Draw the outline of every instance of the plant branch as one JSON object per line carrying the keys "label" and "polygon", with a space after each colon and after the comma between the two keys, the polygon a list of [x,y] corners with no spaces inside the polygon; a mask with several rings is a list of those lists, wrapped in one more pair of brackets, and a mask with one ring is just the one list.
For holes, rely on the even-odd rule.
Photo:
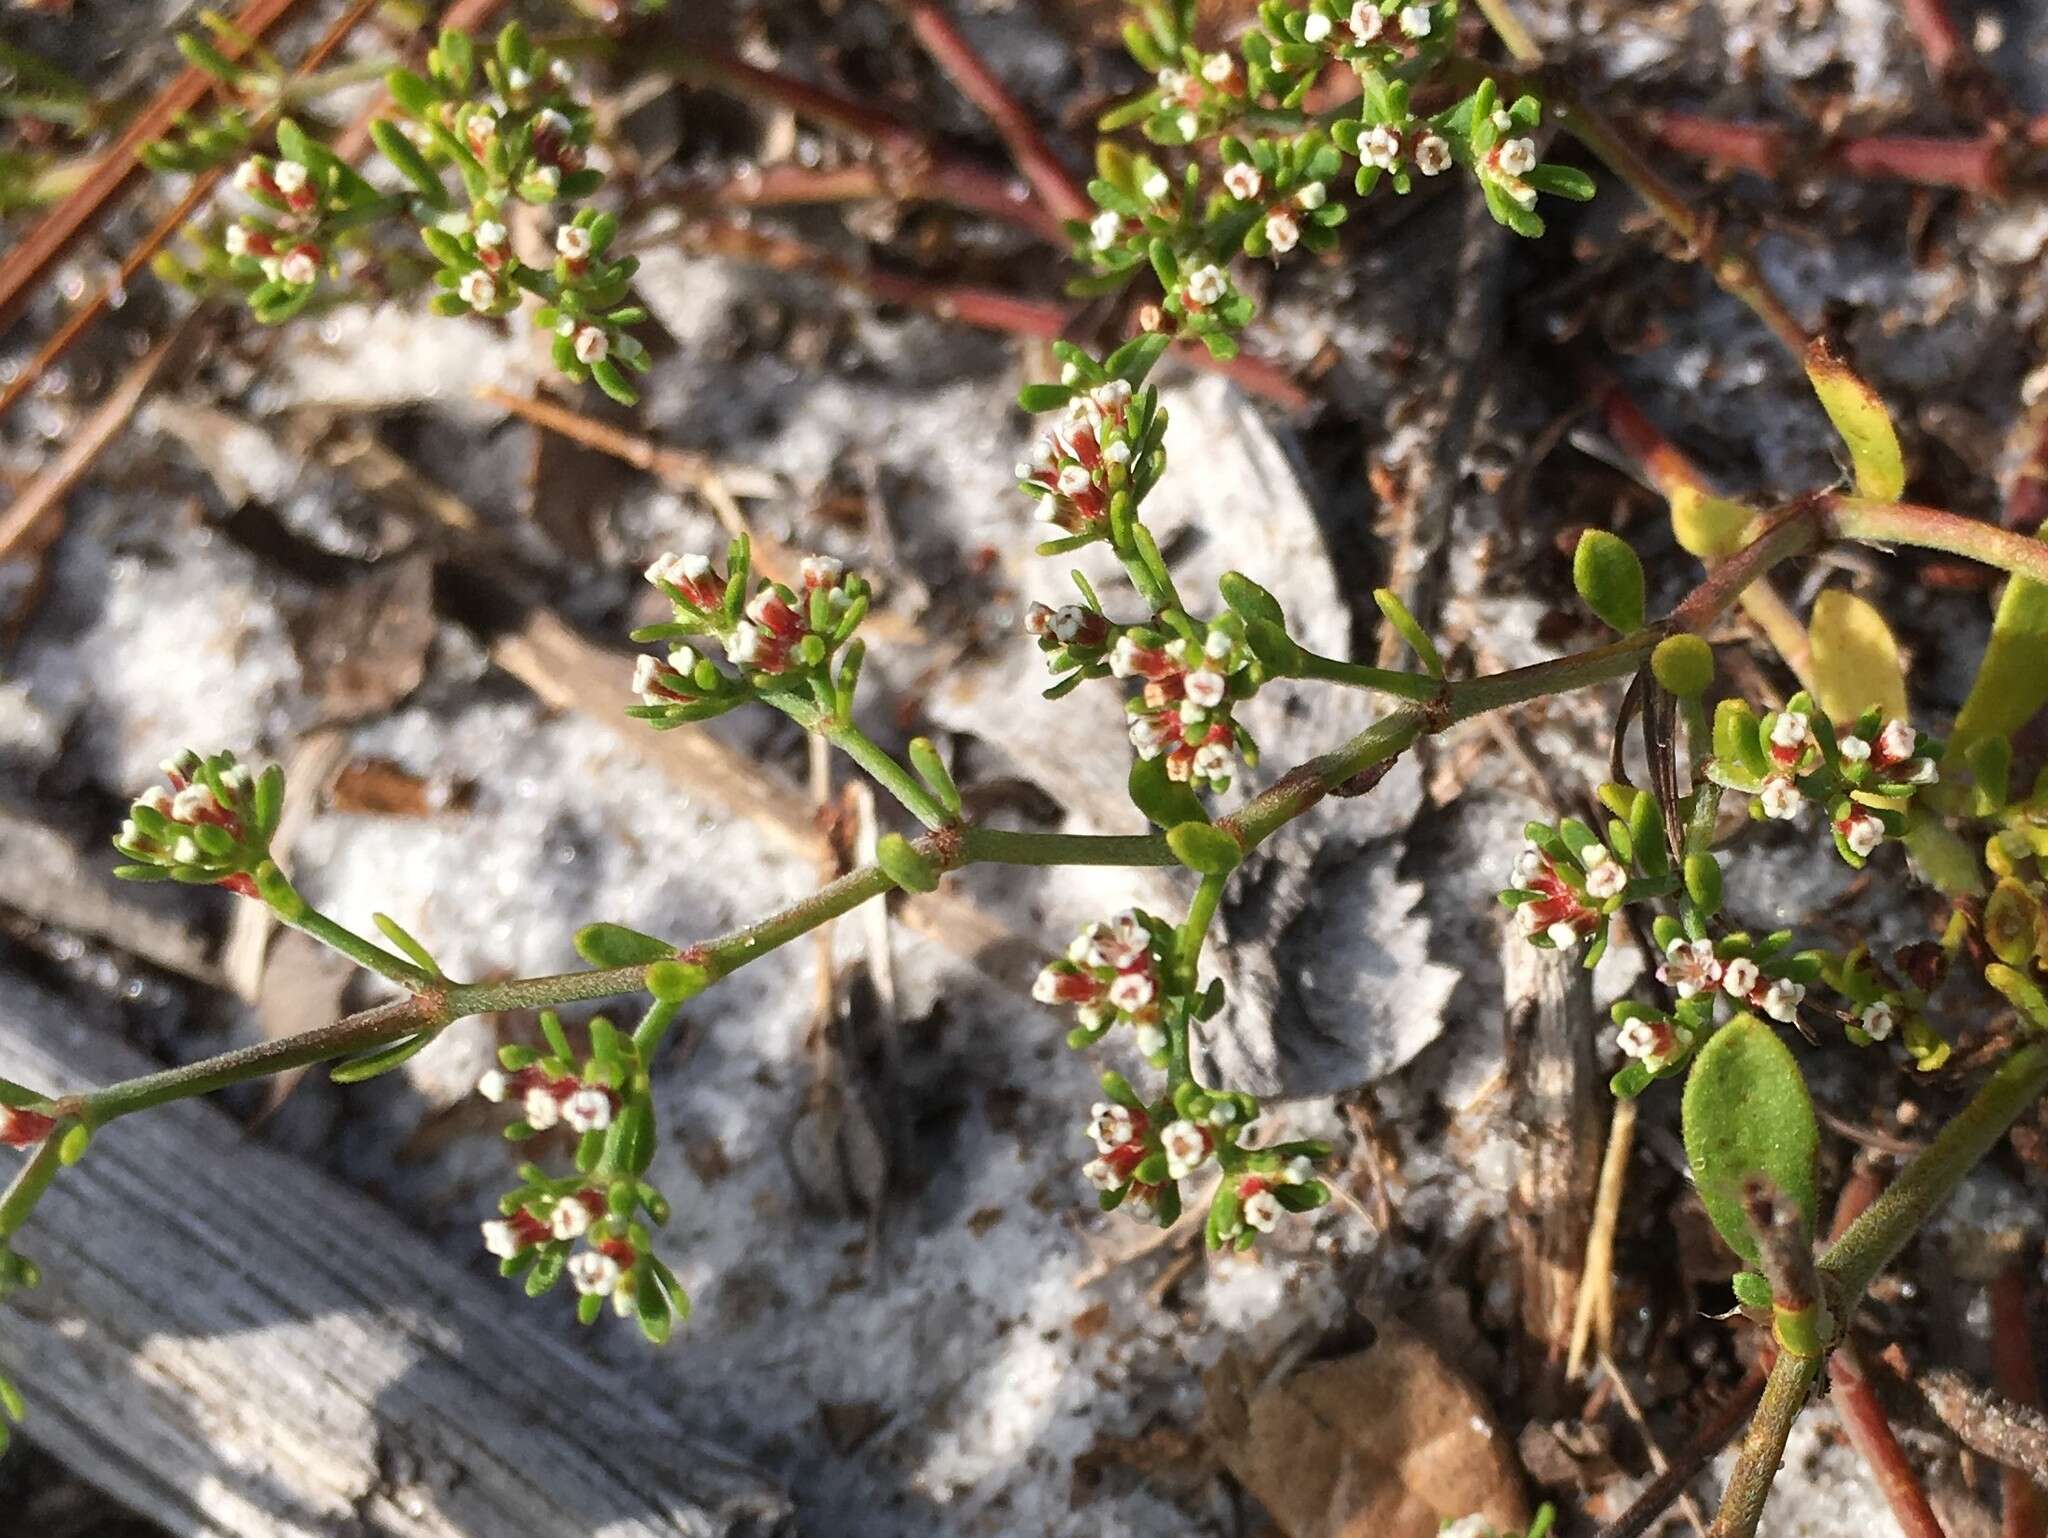
{"label": "plant branch", "polygon": [[1821,1370],[1823,1359],[1781,1351],[1777,1356],[1748,1429],[1709,1538],[1755,1538],[1767,1497],[1780,1465],[1793,1423],[1806,1403]]}
{"label": "plant branch", "polygon": [[1671,1460],[1669,1467],[1647,1486],[1615,1521],[1600,1531],[1596,1538],[1642,1538],[1740,1429],[1760,1399],[1767,1379],[1756,1369]]}
{"label": "plant branch", "polygon": [[1853,1346],[1845,1341],[1833,1354],[1831,1365],[1832,1397],[1849,1439],[1864,1459],[1892,1511],[1903,1538],[1947,1538],[1922,1485],[1905,1454]]}
{"label": "plant branch", "polygon": [[1441,683],[1429,675],[1381,668],[1365,664],[1330,658],[1303,649],[1301,668],[1295,676],[1332,682],[1347,686],[1376,691],[1411,700],[1425,700],[1435,697],[1441,690]]}
{"label": "plant branch", "polygon": [[52,1181],[61,1163],[60,1147],[65,1129],[61,1122],[35,1149],[0,1195],[0,1241],[4,1241],[23,1225]]}

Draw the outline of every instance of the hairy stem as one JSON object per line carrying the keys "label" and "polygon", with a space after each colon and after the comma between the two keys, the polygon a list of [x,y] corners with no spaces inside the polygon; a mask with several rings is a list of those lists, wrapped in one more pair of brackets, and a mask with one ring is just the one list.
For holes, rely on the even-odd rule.
{"label": "hairy stem", "polygon": [[827,725],[822,730],[827,740],[844,751],[890,793],[928,829],[942,828],[954,819],[913,774],[857,727],[849,722]]}
{"label": "hairy stem", "polygon": [[1432,699],[1441,691],[1440,681],[1428,675],[1388,669],[1325,657],[1304,649],[1298,677],[1328,681],[1347,686],[1377,691],[1412,700]]}
{"label": "hairy stem", "polygon": [[1744,1439],[1719,1512],[1709,1531],[1709,1538],[1754,1538],[1792,1427],[1821,1371],[1823,1359],[1780,1351]]}

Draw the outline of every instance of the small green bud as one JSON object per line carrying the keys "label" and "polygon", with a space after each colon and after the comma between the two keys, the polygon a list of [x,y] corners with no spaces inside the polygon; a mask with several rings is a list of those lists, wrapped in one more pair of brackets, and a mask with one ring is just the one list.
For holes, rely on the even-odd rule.
{"label": "small green bud", "polygon": [[929,892],[936,889],[941,872],[927,857],[900,834],[890,833],[878,840],[876,855],[877,863],[897,886],[913,892]]}
{"label": "small green bud", "polygon": [[645,983],[649,992],[659,1001],[672,1004],[685,1002],[703,990],[711,980],[708,969],[700,964],[668,958],[650,964],[645,975]]}
{"label": "small green bud", "polygon": [[1657,646],[1652,655],[1652,669],[1657,682],[1668,692],[1681,698],[1696,698],[1703,694],[1714,680],[1715,664],[1712,648],[1700,637],[1689,633],[1669,636]]}

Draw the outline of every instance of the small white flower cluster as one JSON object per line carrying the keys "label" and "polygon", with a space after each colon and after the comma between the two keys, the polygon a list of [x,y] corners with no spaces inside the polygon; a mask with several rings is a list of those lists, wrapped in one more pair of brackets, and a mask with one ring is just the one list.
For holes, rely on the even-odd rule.
{"label": "small white flower cluster", "polygon": [[232,182],[239,191],[257,199],[276,224],[252,216],[240,218],[226,226],[222,233],[223,250],[229,258],[254,258],[266,278],[299,289],[316,283],[326,262],[326,252],[313,237],[321,220],[318,191],[305,164],[290,159],[271,163],[254,156],[238,167]]}
{"label": "small white flower cluster", "polygon": [[1164,757],[1168,778],[1217,791],[1228,789],[1240,743],[1239,731],[1229,708],[1229,678],[1249,665],[1250,651],[1221,630],[1212,630],[1199,648],[1185,636],[1152,645],[1127,631],[1119,635],[1107,658],[1113,677],[1143,679],[1142,694],[1127,703],[1129,738],[1140,759],[1149,760]]}
{"label": "small white flower cluster", "polygon": [[1039,500],[1038,517],[1074,535],[1103,527],[1108,515],[1113,467],[1127,467],[1136,448],[1127,431],[1132,389],[1126,381],[1114,379],[1072,397],[1059,423],[1035,442],[1029,458],[1015,465],[1016,478]]}
{"label": "small white flower cluster", "polygon": [[1074,1005],[1081,1028],[1096,1033],[1116,1024],[1132,1025],[1140,1054],[1154,1059],[1166,1050],[1167,1040],[1160,1023],[1162,961],[1153,948],[1152,936],[1138,911],[1127,910],[1106,923],[1091,924],[1076,937],[1065,957],[1045,965],[1033,983],[1033,997],[1040,1003]]}
{"label": "small white flower cluster", "polygon": [[608,1129],[617,1110],[616,1095],[611,1090],[568,1075],[553,1077],[532,1066],[511,1073],[494,1067],[479,1079],[478,1093],[490,1103],[517,1103],[524,1123],[536,1132],[549,1130],[560,1124],[579,1135]]}
{"label": "small white flower cluster", "polygon": [[1881,999],[1864,1006],[1859,1012],[1857,1022],[1859,1028],[1873,1041],[1882,1042],[1889,1039],[1896,1029],[1897,1022],[1895,1008],[1889,1001]]}
{"label": "small white flower cluster", "polygon": [[[1511,876],[1513,891],[1535,894],[1514,907],[1514,925],[1525,938],[1547,937],[1558,950],[1569,950],[1594,933],[1601,923],[1601,914],[1582,899],[1578,890],[1560,874],[1552,858],[1531,842],[1518,857]],[[1592,843],[1579,855],[1585,896],[1602,903],[1620,895],[1628,887],[1628,873],[1603,844]]]}
{"label": "small white flower cluster", "polygon": [[[1526,210],[1535,207],[1538,195],[1536,189],[1522,179],[1537,166],[1536,146],[1528,136],[1502,140],[1480,159],[1480,175],[1519,207]],[[1511,127],[1512,121],[1504,113],[1496,113],[1496,126]]]}
{"label": "small white flower cluster", "polygon": [[827,596],[827,616],[835,621],[845,613],[852,600],[843,585],[845,573],[843,563],[829,556],[806,557],[799,568],[803,591],[793,603],[776,585],[763,585],[743,608],[743,618],[723,639],[728,658],[737,665],[759,673],[776,674],[788,670],[796,647],[812,634],[809,595],[823,590]]}
{"label": "small white flower cluster", "polygon": [[1677,935],[1667,945],[1665,961],[1658,967],[1656,976],[1682,1000],[1718,990],[1734,1002],[1752,1004],[1783,1024],[1793,1022],[1805,994],[1804,985],[1785,978],[1766,980],[1758,964],[1749,957],[1717,958],[1710,939],[1689,940]]}

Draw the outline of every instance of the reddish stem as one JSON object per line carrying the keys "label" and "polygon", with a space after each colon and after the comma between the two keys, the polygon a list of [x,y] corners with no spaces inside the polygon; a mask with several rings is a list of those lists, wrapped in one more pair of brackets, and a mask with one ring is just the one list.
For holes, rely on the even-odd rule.
{"label": "reddish stem", "polygon": [[1926,57],[1929,73],[1939,83],[1956,67],[1958,60],[1970,60],[1960,28],[1948,9],[1947,0],[1903,0],[1902,9],[1906,23]]}
{"label": "reddish stem", "polygon": [[1905,1538],[1947,1538],[1944,1531],[1871,1386],[1853,1346],[1844,1341],[1831,1357],[1832,1396],[1849,1438],[1866,1461]]}
{"label": "reddish stem", "polygon": [[[986,287],[934,283],[914,276],[863,268],[803,242],[708,219],[685,229],[682,239],[695,247],[786,271],[814,273],[886,303],[897,304],[945,319],[1004,334],[1048,340],[1065,335],[1072,316],[1065,306],[1021,298]],[[1191,366],[1230,377],[1248,391],[1297,412],[1309,406],[1311,397],[1284,370],[1267,361],[1242,354],[1226,362],[1217,361],[1198,345],[1180,347],[1177,354]]]}
{"label": "reddish stem", "polygon": [[[2016,1260],[2001,1268],[1988,1289],[1992,1320],[1991,1338],[1994,1378],[2000,1392],[2015,1403],[2037,1408],[2042,1404],[2041,1386],[2033,1349],[2025,1272]],[[2023,1471],[2009,1467],[2000,1468],[2003,1500],[2002,1538],[2042,1538],[2048,1531],[2048,1503]]]}
{"label": "reddish stem", "polygon": [[[0,262],[0,328],[12,322],[30,291],[97,218],[146,172],[138,153],[143,146],[163,136],[175,118],[195,107],[216,85],[213,75],[189,65],[143,110],[92,168],[80,185],[47,214]],[[256,41],[282,21],[297,0],[250,0],[234,18],[235,28]],[[240,52],[231,42],[224,42],[221,50],[232,58]]]}
{"label": "reddish stem", "polygon": [[2007,528],[2026,534],[2036,533],[2048,519],[2048,401],[2029,410],[2027,426],[2031,441],[2026,454],[2009,483],[2002,521]]}
{"label": "reddish stem", "polygon": [[1008,148],[1012,161],[1031,183],[1042,203],[1060,220],[1086,220],[1095,210],[1080,181],[1069,171],[1040,132],[1032,118],[959,31],[952,19],[934,0],[906,0],[906,19],[915,37],[964,96],[987,116]]}
{"label": "reddish stem", "polygon": [[2006,135],[1995,131],[1968,138],[1909,135],[1847,136],[1811,146],[1800,132],[1781,125],[1721,119],[1685,112],[1657,111],[1639,115],[1639,124],[1651,139],[1681,154],[1777,179],[1804,164],[1868,180],[1891,181],[1958,190],[1980,196],[1999,197],[2007,189]]}

